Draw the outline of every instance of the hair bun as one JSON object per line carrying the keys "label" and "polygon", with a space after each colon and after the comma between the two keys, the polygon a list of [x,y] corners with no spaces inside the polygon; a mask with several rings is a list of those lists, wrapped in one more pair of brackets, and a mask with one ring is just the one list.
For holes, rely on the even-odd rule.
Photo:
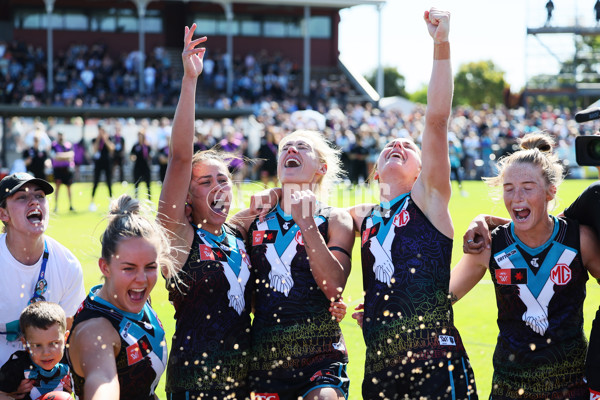
{"label": "hair bun", "polygon": [[112,201],[110,207],[109,215],[114,216],[124,215],[131,214],[139,214],[140,208],[140,202],[137,200],[126,194],[122,194],[118,199]]}
{"label": "hair bun", "polygon": [[526,150],[530,150],[537,149],[542,152],[547,153],[552,153],[555,145],[555,141],[549,134],[540,132],[526,135],[521,139],[520,144],[521,149]]}

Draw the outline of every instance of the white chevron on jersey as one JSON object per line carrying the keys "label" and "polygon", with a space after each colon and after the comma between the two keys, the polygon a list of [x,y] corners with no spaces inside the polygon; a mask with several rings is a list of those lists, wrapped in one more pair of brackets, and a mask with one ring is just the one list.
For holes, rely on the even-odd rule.
{"label": "white chevron on jersey", "polygon": [[[523,314],[522,319],[533,331],[543,336],[549,325],[548,318],[548,305],[554,294],[554,283],[549,276],[537,299],[531,292],[527,284],[516,284],[519,288],[519,296],[527,308],[526,312]],[[502,253],[494,257],[499,267],[503,269],[511,269],[516,267],[505,253]],[[557,264],[561,264],[570,265],[577,253],[569,249],[565,249],[558,260]]]}
{"label": "white chevron on jersey", "polygon": [[[274,243],[266,243],[266,257],[269,262],[271,269],[269,273],[270,287],[274,290],[284,294],[287,297],[294,285],[291,273],[291,263],[297,252],[297,245],[299,244],[296,240],[292,239],[286,248],[280,256],[277,251]],[[266,220],[265,221],[257,223],[257,230],[270,230]],[[315,224],[317,228],[326,220],[323,218],[315,218]]]}
{"label": "white chevron on jersey", "polygon": [[[248,258],[247,254],[246,257],[242,257],[242,264],[240,268],[240,276],[238,277],[229,265],[228,261],[217,261],[221,263],[225,275],[229,284],[230,288],[227,293],[229,301],[229,306],[235,310],[241,316],[245,306],[245,299],[244,295],[245,289],[250,273]],[[245,245],[236,237],[236,242],[239,250],[243,250],[245,255]],[[204,235],[198,235],[201,241],[212,249],[212,243],[211,243],[205,239]]]}

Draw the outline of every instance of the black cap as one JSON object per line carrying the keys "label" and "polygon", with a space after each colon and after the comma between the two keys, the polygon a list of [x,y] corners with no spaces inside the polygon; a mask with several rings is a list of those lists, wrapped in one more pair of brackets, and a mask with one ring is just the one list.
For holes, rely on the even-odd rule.
{"label": "black cap", "polygon": [[38,185],[43,190],[46,195],[51,194],[54,190],[52,186],[46,181],[42,179],[36,178],[27,173],[14,173],[3,178],[0,182],[0,204],[4,203],[5,199],[16,193],[21,187],[27,183],[33,183]]}

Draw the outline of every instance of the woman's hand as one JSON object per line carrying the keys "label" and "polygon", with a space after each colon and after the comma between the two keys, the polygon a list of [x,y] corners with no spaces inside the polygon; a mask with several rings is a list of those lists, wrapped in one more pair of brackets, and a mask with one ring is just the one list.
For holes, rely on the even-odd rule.
{"label": "woman's hand", "polygon": [[364,305],[365,304],[361,303],[356,307],[355,306],[355,311],[357,311],[352,314],[352,318],[356,320],[358,325],[362,328],[363,327],[364,309]]}
{"label": "woman's hand", "polygon": [[200,44],[206,42],[207,38],[206,36],[193,40],[192,40],[194,32],[197,27],[195,23],[190,27],[185,26],[184,49],[182,53],[182,57],[184,70],[184,77],[197,78],[201,73],[203,69],[203,59],[206,49],[205,47],[195,48]]}
{"label": "woman's hand", "polygon": [[329,312],[331,313],[333,319],[335,319],[338,323],[342,321],[346,314],[347,309],[347,305],[343,302],[342,296],[335,301],[330,304]]}

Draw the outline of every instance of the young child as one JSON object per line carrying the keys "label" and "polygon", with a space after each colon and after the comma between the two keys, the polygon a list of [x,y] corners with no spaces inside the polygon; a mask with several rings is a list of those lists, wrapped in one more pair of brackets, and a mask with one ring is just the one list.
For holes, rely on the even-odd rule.
{"label": "young child", "polygon": [[56,303],[41,301],[32,303],[21,313],[19,321],[20,329],[23,334],[21,339],[26,349],[15,352],[0,369],[0,390],[9,394],[15,392],[24,379],[28,379],[33,385],[31,391],[24,399],[36,400],[49,392],[63,390],[70,393],[72,389],[68,363],[61,363],[64,353],[66,340],[69,333],[66,329],[66,316],[64,310]]}

